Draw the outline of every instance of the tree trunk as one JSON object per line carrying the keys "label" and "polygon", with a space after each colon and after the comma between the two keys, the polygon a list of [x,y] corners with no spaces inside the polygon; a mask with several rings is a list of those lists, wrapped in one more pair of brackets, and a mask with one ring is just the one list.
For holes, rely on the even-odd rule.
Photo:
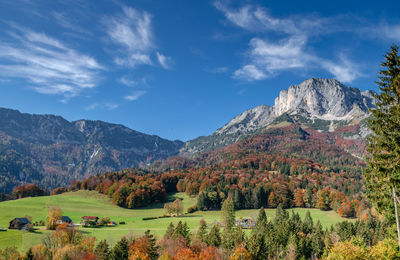
{"label": "tree trunk", "polygon": [[397,229],[398,239],[399,247],[400,245],[400,228],[399,217],[398,210],[397,199],[395,187],[393,187],[393,196],[395,209],[396,223]]}

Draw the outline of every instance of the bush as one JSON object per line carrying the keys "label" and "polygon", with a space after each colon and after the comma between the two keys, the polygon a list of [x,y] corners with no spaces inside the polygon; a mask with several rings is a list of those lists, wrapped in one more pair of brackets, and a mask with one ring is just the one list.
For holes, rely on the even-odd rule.
{"label": "bush", "polygon": [[98,225],[102,226],[108,224],[110,222],[110,218],[108,217],[103,217],[99,220]]}
{"label": "bush", "polygon": [[187,208],[187,213],[192,213],[196,211],[197,211],[197,206],[196,205],[192,205],[194,206],[189,206],[191,207]]}

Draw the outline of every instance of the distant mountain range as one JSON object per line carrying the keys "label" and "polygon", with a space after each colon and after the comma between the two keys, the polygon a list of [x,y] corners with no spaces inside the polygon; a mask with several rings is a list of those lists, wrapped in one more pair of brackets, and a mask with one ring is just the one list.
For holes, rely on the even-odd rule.
{"label": "distant mountain range", "polygon": [[67,184],[74,179],[79,179],[108,171],[114,171],[137,166],[145,166],[155,160],[164,159],[172,155],[176,155],[184,143],[180,141],[170,141],[154,135],[149,135],[138,132],[121,125],[107,123],[100,121],[81,120],[70,122],[59,116],[49,115],[34,115],[22,113],[16,110],[0,108],[0,192],[8,192],[15,186],[21,183],[36,183],[48,188],[52,188]]}
{"label": "distant mountain range", "polygon": [[[251,142],[261,143],[268,139],[268,152],[289,154],[301,150],[304,155],[322,158],[313,151],[307,152],[307,148],[312,149],[318,148],[320,154],[329,149],[329,161],[333,161],[336,155],[347,158],[362,159],[365,148],[365,138],[370,132],[366,125],[366,119],[370,116],[369,109],[374,107],[375,102],[372,91],[362,92],[358,89],[348,87],[333,79],[318,79],[312,78],[281,92],[273,106],[262,105],[246,111],[236,117],[212,134],[186,142],[166,140],[154,135],[143,134],[123,126],[99,121],[82,120],[70,122],[59,116],[49,115],[36,115],[24,114],[14,110],[0,108],[0,192],[9,192],[15,186],[22,183],[36,183],[48,189],[67,184],[74,179],[79,179],[108,171],[115,171],[130,167],[145,166],[158,159],[158,165],[166,165],[171,169],[171,162],[182,167],[190,167],[222,158],[218,153],[228,153],[237,147],[222,149],[237,142],[245,150]],[[162,161],[171,156],[175,159]],[[197,158],[207,158],[204,162]]]}

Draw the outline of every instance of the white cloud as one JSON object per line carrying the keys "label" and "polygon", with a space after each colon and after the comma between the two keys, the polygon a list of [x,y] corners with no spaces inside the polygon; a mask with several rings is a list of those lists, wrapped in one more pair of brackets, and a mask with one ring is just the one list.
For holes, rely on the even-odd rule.
{"label": "white cloud", "polygon": [[78,95],[83,89],[94,88],[98,82],[99,76],[99,72],[105,69],[94,58],[90,56],[68,47],[60,41],[43,33],[38,33],[28,29],[15,26],[13,27],[17,29],[15,33],[10,34],[12,38],[13,42],[9,43],[4,42],[0,43],[0,76],[11,78],[21,78],[27,80],[37,92],[47,94],[61,94],[67,97],[72,97]]}
{"label": "white cloud", "polygon": [[122,66],[135,67],[139,65],[153,65],[152,57],[156,56],[158,63],[165,69],[170,69],[173,59],[154,51],[158,48],[154,42],[154,35],[152,25],[152,16],[147,12],[124,6],[122,14],[117,15],[113,17],[108,17],[104,19],[104,24],[106,25],[108,37],[112,42],[120,47],[113,61],[118,65]]}
{"label": "white cloud", "polygon": [[171,67],[172,62],[172,58],[170,57],[165,56],[158,52],[156,52],[157,58],[160,65],[165,69],[170,69]]}
{"label": "white cloud", "polygon": [[251,5],[247,5],[237,9],[230,8],[221,1],[216,1],[214,4],[217,9],[223,12],[226,18],[233,24],[248,31],[255,33],[262,32],[264,36],[269,33],[275,33],[275,37],[271,37],[267,40],[259,37],[253,37],[249,43],[249,48],[245,54],[246,60],[245,64],[233,73],[233,77],[250,81],[255,80],[262,80],[275,75],[282,71],[316,68],[321,68],[326,70],[338,79],[344,82],[350,82],[363,75],[359,71],[359,67],[341,54],[339,63],[318,56],[310,51],[308,47],[309,38],[333,31],[335,30],[331,19],[315,17],[299,16],[294,16],[286,18],[276,18],[271,16],[264,8]]}
{"label": "white cloud", "polygon": [[85,106],[85,110],[89,110],[100,109],[114,110],[119,107],[119,105],[114,103],[106,103],[108,102],[103,103],[99,103],[95,102],[97,103],[92,103],[92,104],[86,107]]}
{"label": "white cloud", "polygon": [[145,91],[136,91],[134,92],[130,95],[123,97],[127,100],[130,101],[134,101],[140,99],[138,98],[142,96],[147,92]]}
{"label": "white cloud", "polygon": [[267,77],[267,75],[261,70],[257,68],[257,66],[250,64],[251,65],[246,65],[239,69],[234,72],[234,78],[250,80],[249,81],[255,80],[259,80],[266,79]]}

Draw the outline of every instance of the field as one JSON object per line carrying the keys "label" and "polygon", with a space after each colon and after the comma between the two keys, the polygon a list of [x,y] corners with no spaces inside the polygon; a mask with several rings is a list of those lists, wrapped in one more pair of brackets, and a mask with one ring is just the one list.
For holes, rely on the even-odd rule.
{"label": "field", "polygon": [[[158,219],[143,221],[142,217],[163,216],[163,204],[155,204],[150,207],[135,210],[121,208],[112,204],[107,197],[94,191],[78,191],[52,196],[26,198],[18,200],[2,202],[0,204],[0,227],[8,227],[10,220],[16,217],[23,217],[26,215],[32,216],[33,221],[45,220],[48,209],[53,206],[57,206],[61,208],[64,215],[69,216],[75,223],[79,223],[82,216],[88,215],[101,217],[106,216],[115,222],[126,221],[126,225],[118,225],[114,227],[90,228],[80,228],[85,234],[97,237],[97,240],[107,239],[112,245],[123,236],[128,235],[139,235],[150,229],[153,233],[160,237],[164,234],[167,227],[170,222],[176,223],[180,220],[185,221],[193,232],[197,229],[199,221],[203,218],[209,225],[220,220],[220,211],[215,211],[197,212],[179,217]],[[22,250],[26,250],[31,246],[40,243],[41,239],[48,232],[42,227],[34,233],[22,231],[12,230],[0,232],[0,248],[13,245]],[[345,220],[332,211],[322,211],[315,209],[310,209],[294,208],[293,211],[298,213],[303,219],[308,209],[315,223],[318,219],[324,227],[328,227],[340,221]],[[195,198],[191,198],[183,193],[178,193],[170,196],[170,200],[177,198],[183,199],[184,211],[188,207],[195,204]],[[255,216],[258,210],[240,210],[236,212],[236,218],[242,218]],[[267,209],[266,212],[269,219],[274,216],[275,209]]]}

